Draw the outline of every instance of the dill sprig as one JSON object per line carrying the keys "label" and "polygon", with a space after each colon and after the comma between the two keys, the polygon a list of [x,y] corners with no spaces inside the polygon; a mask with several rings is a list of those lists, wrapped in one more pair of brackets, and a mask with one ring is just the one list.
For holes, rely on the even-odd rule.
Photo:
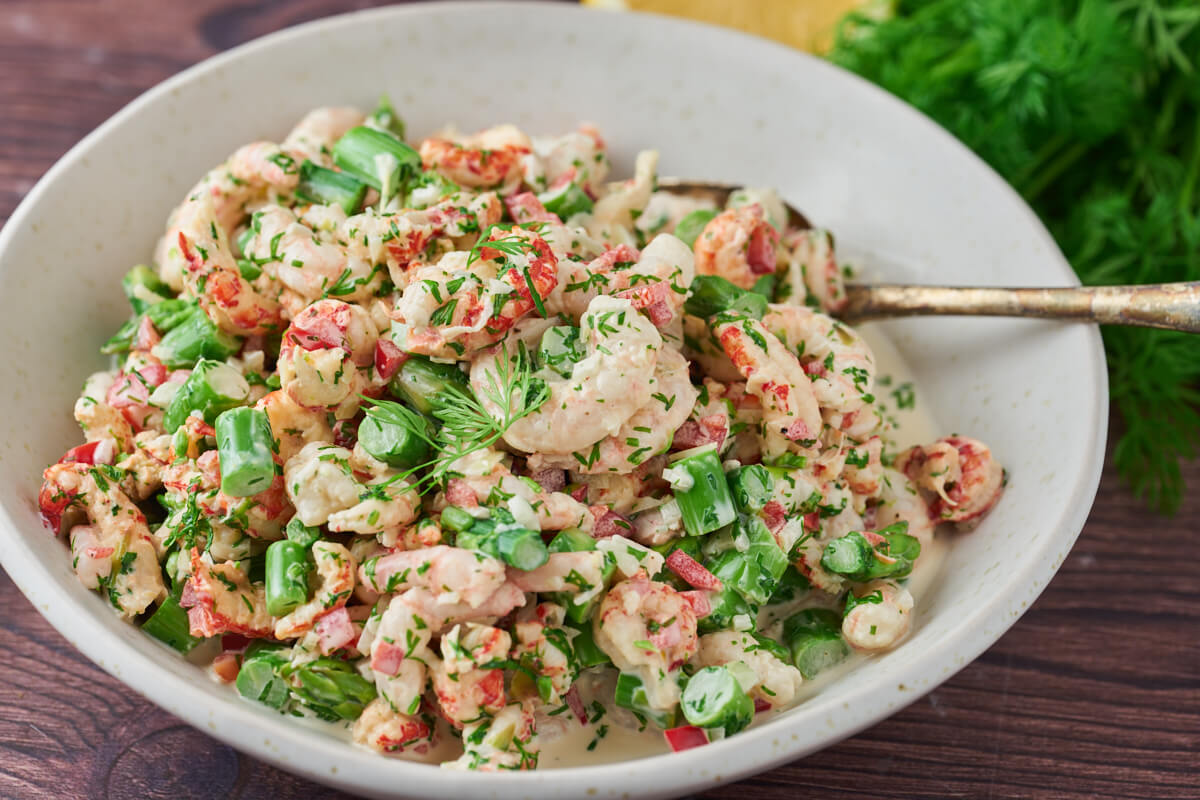
{"label": "dill sprig", "polygon": [[[888,21],[850,14],[844,21],[831,59],[905,99],[949,129],[1001,173],[1038,212],[1085,285],[1200,280],[1200,79],[1195,61],[1200,51],[1200,4],[1186,0],[903,0]],[[1113,450],[1114,464],[1137,495],[1162,512],[1175,512],[1185,492],[1179,460],[1194,457],[1200,444],[1200,348],[1190,334],[1116,327],[1104,329],[1113,404],[1126,423]]]}
{"label": "dill sprig", "polygon": [[482,249],[492,249],[511,257],[521,256],[529,251],[533,244],[530,240],[515,234],[515,230],[519,228],[539,234],[544,228],[547,223],[536,221],[511,226],[509,235],[493,240],[488,240],[489,234],[499,226],[494,225],[482,232],[469,252],[466,266],[469,267],[482,257]]}
{"label": "dill sprig", "polygon": [[397,402],[363,397],[369,415],[386,424],[400,425],[431,445],[437,455],[428,461],[390,478],[388,484],[403,479],[423,493],[443,483],[458,460],[495,444],[513,424],[537,411],[549,397],[549,389],[542,379],[535,377],[533,358],[521,342],[512,354],[504,343],[497,357],[495,369],[484,372],[485,379],[479,390],[483,397],[499,410],[497,417],[490,413],[484,403],[471,392],[447,385],[434,400],[431,413],[441,426],[431,436],[428,418]]}

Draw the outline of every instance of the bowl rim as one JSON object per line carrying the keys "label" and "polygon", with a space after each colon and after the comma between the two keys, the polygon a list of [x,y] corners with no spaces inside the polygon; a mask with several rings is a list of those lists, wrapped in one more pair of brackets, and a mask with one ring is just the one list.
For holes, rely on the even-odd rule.
{"label": "bowl rim", "polygon": [[[936,659],[934,649],[891,674],[888,682],[865,685],[839,697],[843,703],[870,699],[876,708],[820,741],[772,749],[770,739],[795,731],[786,714],[708,747],[599,765],[504,773],[445,772],[429,765],[390,759],[291,723],[282,716],[265,717],[259,710],[234,699],[220,708],[227,724],[214,726],[211,699],[192,679],[161,669],[152,659],[111,632],[86,626],[90,612],[47,592],[39,606],[40,589],[53,587],[55,578],[25,543],[26,536],[4,506],[0,504],[0,563],[37,610],[78,650],[121,682],[208,735],[285,770],[355,791],[379,794],[379,776],[404,779],[403,793],[443,791],[452,785],[476,796],[497,793],[509,796],[554,790],[580,793],[581,782],[601,787],[604,793],[675,794],[729,782],[774,767],[852,736],[912,703],[969,664],[1003,635],[1043,591],[1080,533],[1098,489],[1105,451],[1109,399],[1103,346],[1097,325],[1089,330],[1089,366],[1096,377],[1094,403],[1080,411],[1090,415],[1092,430],[1087,458],[1056,518],[1046,529],[1057,533],[1039,540],[1022,568],[1011,572],[1004,589],[994,601],[970,608],[947,637],[960,657],[944,673],[921,687],[922,667]],[[459,0],[455,2],[382,7],[324,17],[267,34],[207,58],[145,90],[70,148],[27,193],[0,231],[0,264],[14,237],[54,182],[87,156],[93,145],[151,104],[202,75],[219,70],[256,51],[276,47],[322,29],[331,30],[372,20],[487,12],[583,15],[610,12],[529,0]],[[1015,200],[1060,273],[1052,277],[1077,286],[1077,278],[1039,218],[1000,175],[938,124],[881,88],[822,59],[755,36],[703,23],[657,14],[638,13],[660,25],[681,27],[696,35],[735,40],[740,48],[754,46],[756,57],[809,62],[806,67],[890,106],[892,113],[907,115],[929,136],[967,156]],[[822,712],[819,693],[802,706]],[[680,778],[672,786],[663,785],[663,776]]]}

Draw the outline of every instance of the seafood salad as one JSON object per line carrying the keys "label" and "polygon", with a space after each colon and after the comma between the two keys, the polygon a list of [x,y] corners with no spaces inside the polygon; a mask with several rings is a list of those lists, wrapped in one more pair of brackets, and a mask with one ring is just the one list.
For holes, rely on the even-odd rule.
{"label": "seafood salad", "polygon": [[504,124],[466,136],[450,128],[410,146],[400,117],[385,100],[370,115],[351,108],[316,108],[281,141],[248,143],[202,178],[170,214],[151,266],[136,266],[122,280],[133,315],[103,346],[115,368],[88,376],[73,413],[87,439],[45,470],[38,503],[49,526],[66,538],[77,577],[127,619],[257,705],[339,726],[360,745],[383,754],[473,770],[535,769],[543,749],[574,736],[590,749],[615,730],[635,731],[677,751],[738,733],[763,712],[795,704],[804,685],[847,659],[896,647],[910,629],[915,602],[908,579],[942,523],[969,529],[999,501],[1005,474],[986,444],[958,434],[901,449],[871,346],[834,316],[845,301],[844,278],[828,231],[793,227],[776,192],[754,187],[732,193],[724,209],[658,189],[656,151],[640,152],[631,178],[611,182],[605,142],[594,126],[543,139]]}

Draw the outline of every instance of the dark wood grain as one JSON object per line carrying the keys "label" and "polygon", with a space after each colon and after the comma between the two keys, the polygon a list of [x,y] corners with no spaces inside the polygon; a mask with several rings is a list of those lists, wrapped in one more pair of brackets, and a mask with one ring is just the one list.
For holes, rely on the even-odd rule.
{"label": "dark wood grain", "polygon": [[[1199,541],[1200,498],[1193,496],[1173,521],[1148,516],[1107,468],[1095,507],[1079,542],[1048,590],[1010,632],[978,660],[911,707],[858,736],[779,770],[704,795],[708,797],[787,798],[895,797],[1200,798],[1200,575],[1193,560]],[[84,659],[39,617],[4,575],[0,595],[0,798],[108,798],[112,800],[346,797],[247,758],[148,703]],[[0,5],[0,219],[5,219],[38,177],[78,139],[146,88],[214,52],[285,26],[374,2],[188,0],[184,2],[5,0]],[[1190,485],[1200,485],[1200,464],[1186,469]]]}

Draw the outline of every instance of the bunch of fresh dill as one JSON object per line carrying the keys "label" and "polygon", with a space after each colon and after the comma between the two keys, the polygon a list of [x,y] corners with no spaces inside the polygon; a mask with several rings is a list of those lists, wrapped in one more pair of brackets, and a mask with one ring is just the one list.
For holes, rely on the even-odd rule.
{"label": "bunch of fresh dill", "polygon": [[[944,125],[1007,178],[1041,216],[1085,285],[1200,280],[1200,3],[1195,0],[899,0],[894,17],[881,21],[851,14],[842,24],[831,59],[893,92]],[[1163,513],[1176,511],[1184,493],[1179,461],[1194,456],[1200,436],[1200,342],[1188,334],[1127,328],[1104,329],[1112,399],[1125,424],[1113,453],[1116,466],[1138,496]]]}

